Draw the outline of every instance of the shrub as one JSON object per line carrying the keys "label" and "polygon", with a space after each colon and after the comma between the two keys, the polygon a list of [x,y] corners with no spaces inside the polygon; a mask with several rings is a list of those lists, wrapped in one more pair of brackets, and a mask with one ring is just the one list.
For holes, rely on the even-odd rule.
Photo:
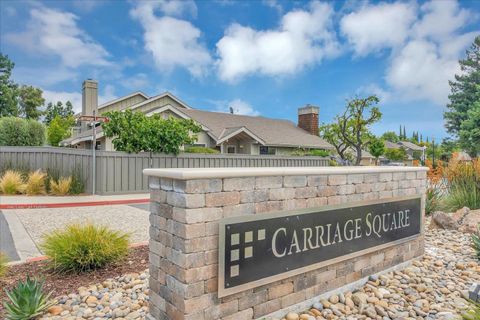
{"label": "shrub", "polygon": [[480,224],[477,228],[477,232],[476,234],[472,234],[471,238],[472,240],[472,246],[476,253],[478,259],[480,259]]}
{"label": "shrub", "polygon": [[64,272],[81,272],[93,270],[104,266],[107,264],[118,260],[126,255],[128,251],[129,235],[121,232],[115,231],[103,226],[96,226],[92,224],[81,225],[77,224],[66,226],[66,230],[58,230],[46,236],[41,246],[45,253],[50,259],[53,268]]}
{"label": "shrub", "polygon": [[50,190],[51,194],[60,196],[68,194],[70,191],[72,183],[72,177],[61,177],[56,181],[52,179],[50,181]]}
{"label": "shrub", "polygon": [[330,154],[330,152],[325,150],[315,149],[314,150],[310,150],[307,155],[311,156],[328,157]]}
{"label": "shrub", "polygon": [[188,147],[185,149],[185,153],[196,153],[211,154],[215,154],[219,153],[219,151],[215,149],[211,148],[196,146],[190,146],[192,147]]}
{"label": "shrub", "polygon": [[84,192],[85,186],[84,179],[83,181],[82,174],[81,170],[82,171],[80,167],[75,167],[72,173],[72,180],[69,193],[72,194],[79,194]]}
{"label": "shrub", "polygon": [[24,187],[23,180],[21,174],[17,171],[9,170],[8,169],[0,180],[0,191],[1,191],[6,194],[14,194],[21,193],[24,191]]}
{"label": "shrub", "polygon": [[50,294],[45,294],[43,291],[44,282],[36,279],[30,279],[28,276],[25,282],[19,282],[15,288],[10,291],[6,292],[7,296],[11,301],[4,304],[7,314],[7,319],[16,320],[34,319],[39,316],[49,308],[55,302],[50,300]]}
{"label": "shrub", "polygon": [[5,146],[39,146],[43,145],[45,138],[45,128],[43,124],[31,119],[25,119],[14,117],[4,117],[0,119],[0,145]]}
{"label": "shrub", "polygon": [[8,264],[8,259],[6,255],[1,252],[0,253],[0,277],[4,276],[6,273],[8,269],[7,262]]}
{"label": "shrub", "polygon": [[399,148],[397,149],[386,149],[384,154],[387,159],[393,161],[402,161],[407,159],[407,154],[404,148]]}
{"label": "shrub", "polygon": [[471,301],[470,304],[469,310],[462,314],[462,318],[465,320],[480,320],[480,303]]}
{"label": "shrub", "polygon": [[448,165],[444,170],[444,176],[446,180],[448,189],[448,193],[445,199],[445,208],[453,211],[466,206],[473,210],[474,209],[480,209],[480,161],[477,159],[470,163],[462,162],[451,160]]}
{"label": "shrub", "polygon": [[25,192],[28,196],[29,195],[45,194],[45,180],[46,174],[44,173],[39,169],[39,170],[32,172],[28,175],[28,177],[25,188]]}
{"label": "shrub", "polygon": [[438,184],[433,184],[427,188],[426,193],[425,213],[430,214],[436,211],[440,208],[442,191],[441,186]]}

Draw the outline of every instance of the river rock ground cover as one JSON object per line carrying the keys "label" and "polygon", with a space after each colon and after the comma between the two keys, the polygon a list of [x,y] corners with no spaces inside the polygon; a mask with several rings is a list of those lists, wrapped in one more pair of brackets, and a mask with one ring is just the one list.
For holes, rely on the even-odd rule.
{"label": "river rock ground cover", "polygon": [[[289,320],[354,319],[458,319],[467,306],[467,302],[464,297],[472,283],[480,281],[480,266],[471,247],[470,234],[453,230],[429,229],[427,221],[426,242],[426,251],[424,257],[403,270],[385,274],[378,277],[373,277],[359,290],[335,295],[314,304],[311,309],[304,312],[285,315],[284,319]],[[144,319],[148,309],[148,271],[138,265],[136,271],[113,278],[86,284],[71,293],[58,296],[56,305],[49,310],[42,318],[47,319]]]}

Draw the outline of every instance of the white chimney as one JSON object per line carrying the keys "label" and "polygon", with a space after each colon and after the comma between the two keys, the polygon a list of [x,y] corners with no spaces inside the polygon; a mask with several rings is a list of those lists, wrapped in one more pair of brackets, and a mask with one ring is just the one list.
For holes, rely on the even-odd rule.
{"label": "white chimney", "polygon": [[83,82],[82,89],[82,115],[93,116],[94,109],[97,116],[98,114],[98,82],[92,79],[88,79]]}

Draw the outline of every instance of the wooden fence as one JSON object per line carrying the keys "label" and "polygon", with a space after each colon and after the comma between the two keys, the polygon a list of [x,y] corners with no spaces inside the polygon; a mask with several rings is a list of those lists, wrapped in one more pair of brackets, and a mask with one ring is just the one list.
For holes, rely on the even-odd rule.
{"label": "wooden fence", "polygon": [[[114,194],[144,192],[148,192],[148,182],[142,171],[146,168],[186,168],[231,167],[290,167],[297,166],[301,167],[328,166],[328,158],[308,156],[303,157],[289,156],[257,155],[225,154],[189,154],[183,153],[177,156],[161,154],[153,154],[151,161],[148,153],[131,154],[120,152],[96,151],[95,189],[97,194]],[[93,174],[92,150],[46,147],[0,147],[0,170],[8,168],[14,168],[26,170],[54,170],[62,176],[72,175],[75,171],[79,172],[85,184],[85,191],[91,194]]]}

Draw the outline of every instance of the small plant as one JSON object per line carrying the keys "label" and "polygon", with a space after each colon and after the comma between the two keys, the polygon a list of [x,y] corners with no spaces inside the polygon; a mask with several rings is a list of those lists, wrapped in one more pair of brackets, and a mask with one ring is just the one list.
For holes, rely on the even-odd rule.
{"label": "small plant", "polygon": [[309,156],[327,157],[330,155],[330,152],[325,150],[315,149],[314,150],[310,150],[307,154]]}
{"label": "small plant", "polygon": [[434,186],[433,184],[427,188],[426,193],[425,212],[426,214],[430,214],[436,211],[440,208],[441,202],[441,198],[442,192],[441,188],[439,184],[435,184]]}
{"label": "small plant", "polygon": [[62,177],[56,181],[52,179],[50,181],[50,191],[53,195],[57,195],[60,196],[68,194],[70,191],[72,183],[72,177]]}
{"label": "small plant", "polygon": [[50,294],[44,294],[43,289],[44,281],[40,281],[36,279],[30,279],[28,276],[25,282],[19,282],[15,288],[6,292],[7,296],[11,301],[4,304],[7,314],[7,319],[14,320],[18,320],[33,319],[39,316],[55,303],[50,300]]}
{"label": "small plant", "polygon": [[3,176],[0,180],[0,191],[1,191],[6,194],[13,194],[22,193],[24,190],[24,186],[22,177],[20,173],[16,171],[11,170],[7,170]]}
{"label": "small plant", "polygon": [[129,235],[118,231],[114,231],[104,226],[96,226],[90,223],[85,225],[74,224],[67,226],[65,230],[58,230],[44,237],[42,248],[51,261],[52,267],[57,270],[67,272],[81,272],[88,271],[103,267],[107,264],[118,260],[126,255],[128,251]]}
{"label": "small plant", "polygon": [[218,150],[211,148],[204,147],[198,146],[190,146],[192,147],[188,147],[185,149],[185,153],[195,153],[212,154],[218,154],[219,152]]}
{"label": "small plant", "polygon": [[462,318],[465,320],[480,320],[480,303],[476,302],[470,301],[470,306],[469,310],[462,314]]}
{"label": "small plant", "polygon": [[472,234],[471,238],[472,240],[472,246],[476,253],[478,259],[480,259],[480,225],[478,226],[477,227],[477,233]]}
{"label": "small plant", "polygon": [[45,180],[46,174],[44,173],[39,169],[39,170],[32,172],[28,175],[28,177],[25,188],[25,194],[30,195],[45,194],[46,190],[45,189]]}
{"label": "small plant", "polygon": [[72,182],[70,188],[70,194],[79,194],[83,192],[84,192],[85,186],[84,179],[83,181],[81,169],[80,167],[75,167],[72,173]]}
{"label": "small plant", "polygon": [[0,277],[4,276],[6,273],[8,269],[7,262],[8,264],[8,259],[6,255],[1,252],[0,253]]}

